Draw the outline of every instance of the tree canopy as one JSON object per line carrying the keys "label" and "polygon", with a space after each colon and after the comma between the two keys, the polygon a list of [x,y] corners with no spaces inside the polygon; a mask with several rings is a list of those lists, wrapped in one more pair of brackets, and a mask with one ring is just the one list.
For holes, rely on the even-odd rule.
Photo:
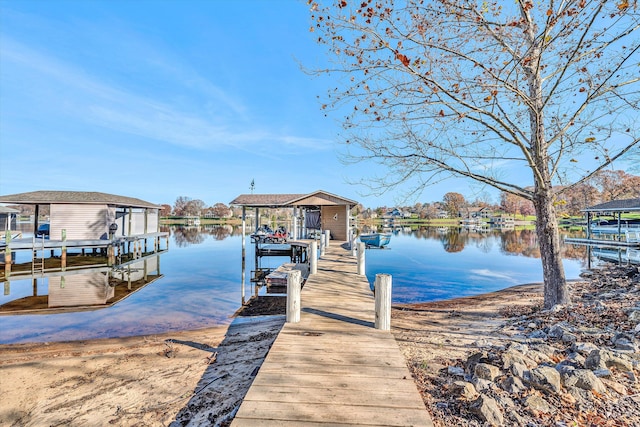
{"label": "tree canopy", "polygon": [[310,4],[314,31],[332,55],[332,68],[316,71],[337,76],[337,84],[323,107],[344,114],[344,140],[351,160],[379,162],[388,172],[374,179],[373,191],[382,191],[411,179],[415,191],[449,176],[465,177],[532,201],[538,218],[537,229],[545,278],[545,307],[570,302],[559,252],[554,186],[562,185],[564,190],[577,185],[624,156],[637,154],[640,131],[640,93],[638,61],[640,19],[636,2],[591,0],[539,1],[518,0],[514,2],[459,0],[351,1],[340,0],[326,7],[312,0]]}

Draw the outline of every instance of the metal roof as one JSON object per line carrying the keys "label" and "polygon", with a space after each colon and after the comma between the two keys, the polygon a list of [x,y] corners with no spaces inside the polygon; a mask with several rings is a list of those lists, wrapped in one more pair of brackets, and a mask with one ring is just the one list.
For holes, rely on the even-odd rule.
{"label": "metal roof", "polygon": [[11,208],[4,206],[0,206],[0,214],[6,214],[19,213],[20,211],[16,209]]}
{"label": "metal roof", "polygon": [[354,207],[358,202],[323,191],[316,191],[308,194],[242,194],[229,203],[232,205],[250,207],[280,208],[284,207],[305,206],[348,205]]}
{"label": "metal roof", "polygon": [[640,211],[640,198],[633,199],[616,200],[603,203],[587,208],[582,211],[587,212],[623,212]]}
{"label": "metal roof", "polygon": [[151,208],[160,208],[160,206],[140,199],[129,197],[97,192],[63,191],[35,191],[10,195],[0,196],[0,203],[31,204],[104,204],[122,207]]}

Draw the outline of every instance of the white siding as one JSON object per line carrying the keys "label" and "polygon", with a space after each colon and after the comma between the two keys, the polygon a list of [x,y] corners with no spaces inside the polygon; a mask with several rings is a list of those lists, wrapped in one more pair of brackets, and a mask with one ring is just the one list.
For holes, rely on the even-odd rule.
{"label": "white siding", "polygon": [[48,307],[66,307],[88,305],[103,305],[114,296],[114,288],[108,286],[107,275],[100,272],[93,272],[93,273],[66,275],[68,276],[53,276],[49,277],[48,302]]}
{"label": "white siding", "polygon": [[108,238],[108,228],[109,220],[112,214],[107,205],[63,204],[52,204],[50,207],[50,238],[53,240],[60,240],[62,235],[62,229],[66,230],[66,236],[68,240],[95,239]]}
{"label": "white siding", "polygon": [[146,232],[149,233],[154,233],[159,231],[159,213],[158,209],[148,209],[147,212],[147,228]]}

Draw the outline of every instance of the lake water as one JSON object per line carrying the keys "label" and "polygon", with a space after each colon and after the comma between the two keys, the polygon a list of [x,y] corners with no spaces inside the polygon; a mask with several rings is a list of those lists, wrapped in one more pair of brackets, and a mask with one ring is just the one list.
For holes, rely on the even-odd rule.
{"label": "lake water", "polygon": [[[162,277],[111,307],[91,311],[50,314],[0,315],[0,343],[42,342],[142,335],[230,324],[231,317],[241,304],[242,286],[241,237],[239,229],[227,227],[171,228],[169,251],[160,255],[159,268]],[[542,278],[541,264],[535,244],[535,233],[531,231],[485,232],[481,233],[447,228],[423,228],[412,230],[407,228],[395,230],[388,249],[366,251],[366,270],[369,281],[374,282],[376,273],[390,273],[393,279],[393,302],[398,303],[429,301],[478,294],[524,283],[540,282]],[[584,265],[585,250],[566,247],[565,271],[567,279],[576,279]],[[34,293],[32,280],[10,281],[10,292],[0,296],[0,304]],[[248,298],[253,292],[253,285],[249,284],[250,271],[255,265],[253,247],[247,238],[247,269],[245,290]],[[288,259],[263,257],[260,266],[275,268]],[[49,287],[47,279],[38,279],[37,295],[46,295]]]}

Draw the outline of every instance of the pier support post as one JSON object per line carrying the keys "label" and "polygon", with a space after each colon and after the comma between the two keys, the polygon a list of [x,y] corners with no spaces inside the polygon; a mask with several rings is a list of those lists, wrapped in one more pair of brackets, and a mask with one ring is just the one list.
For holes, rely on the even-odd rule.
{"label": "pier support post", "polygon": [[324,231],[325,235],[325,244],[327,248],[329,247],[330,243],[330,230],[326,230]]}
{"label": "pier support post", "polygon": [[391,304],[392,276],[389,274],[376,274],[375,285],[375,328],[382,330],[390,330],[391,318]]}
{"label": "pier support post", "polygon": [[298,270],[293,270],[288,273],[287,280],[287,293],[286,316],[286,323],[296,323],[300,321],[301,299],[301,272]]}
{"label": "pier support post", "polygon": [[325,252],[325,235],[326,234],[322,233],[320,235],[320,255],[321,257],[324,256]]}
{"label": "pier support post", "polygon": [[10,277],[12,262],[12,253],[10,248],[11,238],[11,232],[6,230],[5,239],[6,244],[5,249],[5,276],[7,279]]}
{"label": "pier support post", "polygon": [[66,229],[62,229],[61,232],[62,245],[61,252],[61,270],[64,271],[66,270],[67,258],[66,235]]}
{"label": "pier support post", "polygon": [[317,274],[317,242],[313,240],[310,244],[310,253],[309,257],[310,269],[310,273],[308,274]]}
{"label": "pier support post", "polygon": [[357,244],[357,271],[358,275],[365,275],[365,245],[362,241]]}
{"label": "pier support post", "polygon": [[356,236],[354,232],[352,232],[351,235],[350,248],[353,256],[355,257],[357,254],[357,247]]}

